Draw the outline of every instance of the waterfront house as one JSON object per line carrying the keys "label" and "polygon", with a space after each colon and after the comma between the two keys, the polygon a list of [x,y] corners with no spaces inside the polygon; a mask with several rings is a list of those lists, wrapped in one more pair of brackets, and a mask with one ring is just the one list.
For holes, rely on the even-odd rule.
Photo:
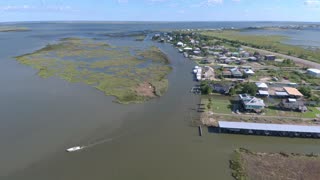
{"label": "waterfront house", "polygon": [[265,105],[264,101],[262,99],[254,97],[255,96],[250,96],[247,94],[240,94],[239,97],[242,104],[245,110],[250,111],[260,112],[264,109]]}
{"label": "waterfront house", "polygon": [[213,91],[214,91],[221,94],[228,94],[230,90],[234,85],[231,83],[214,83],[216,84],[212,84]]}
{"label": "waterfront house", "polygon": [[308,69],[307,71],[307,75],[308,74],[315,77],[320,77],[320,70],[318,69]]}
{"label": "waterfront house", "polygon": [[224,70],[222,73],[223,77],[227,78],[231,78],[232,76],[232,74],[230,70]]}
{"label": "waterfront house", "polygon": [[221,56],[220,58],[219,56],[219,61],[223,62],[227,59],[229,58],[225,56]]}
{"label": "waterfront house", "polygon": [[196,55],[200,55],[201,53],[201,51],[196,50],[192,52],[194,53],[192,54]]}
{"label": "waterfront house", "polygon": [[245,69],[244,72],[246,76],[251,76],[255,74],[253,70],[249,69]]}
{"label": "waterfront house", "polygon": [[256,83],[255,83],[257,87],[261,90],[267,90],[268,89],[268,85],[266,83],[258,82]]}
{"label": "waterfront house", "polygon": [[184,51],[191,51],[194,50],[190,47],[186,47],[185,46]]}
{"label": "waterfront house", "polygon": [[233,77],[236,78],[242,78],[243,76],[242,72],[236,67],[237,68],[233,68],[229,70],[231,71]]}
{"label": "waterfront house", "polygon": [[274,55],[266,55],[265,57],[265,61],[266,60],[274,61],[276,58],[276,56]]}
{"label": "waterfront house", "polygon": [[230,64],[234,62],[235,61],[229,58],[225,60],[224,61],[225,64]]}
{"label": "waterfront house", "polygon": [[269,96],[269,92],[266,90],[259,90],[258,93],[259,96],[264,96],[268,97]]}
{"label": "waterfront house", "polygon": [[242,57],[248,58],[250,55],[250,53],[245,51],[241,51],[240,53]]}
{"label": "waterfront house", "polygon": [[255,57],[249,57],[248,60],[251,61],[256,61],[259,60]]}
{"label": "waterfront house", "polygon": [[293,98],[289,98],[287,99],[283,99],[281,103],[279,105],[280,108],[288,110],[303,112],[306,112],[307,111],[307,107],[305,106],[305,102],[302,100],[298,100]]}
{"label": "waterfront house", "polygon": [[177,45],[177,46],[182,47],[184,44],[182,42],[178,42]]}
{"label": "waterfront house", "polygon": [[276,91],[275,94],[276,97],[281,98],[285,98],[289,96],[287,92],[281,91]]}
{"label": "waterfront house", "polygon": [[235,57],[239,57],[239,53],[237,52],[233,52],[231,55]]}

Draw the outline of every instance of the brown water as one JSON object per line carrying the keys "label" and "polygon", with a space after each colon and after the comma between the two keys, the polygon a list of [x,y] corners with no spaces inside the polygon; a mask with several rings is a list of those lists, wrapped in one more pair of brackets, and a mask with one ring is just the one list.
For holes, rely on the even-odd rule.
{"label": "brown water", "polygon": [[[105,96],[97,90],[81,84],[71,84],[55,78],[45,79],[38,78],[31,68],[18,64],[10,57],[37,49],[49,42],[57,40],[57,37],[69,36],[78,33],[63,29],[58,34],[48,35],[48,31],[40,38],[38,33],[47,27],[41,26],[38,31],[19,34],[0,35],[1,52],[0,71],[0,167],[0,179],[27,180],[70,180],[74,179],[83,180],[91,179],[96,180],[153,179],[157,180],[170,179],[231,179],[229,167],[229,160],[232,152],[235,148],[244,147],[256,151],[278,152],[282,151],[307,153],[311,152],[320,153],[320,141],[313,139],[298,139],[217,134],[210,133],[204,128],[204,136],[199,138],[197,128],[191,126],[191,120],[199,116],[194,110],[199,100],[198,96],[193,95],[189,92],[193,84],[191,70],[194,64],[185,58],[169,45],[157,44],[163,51],[167,53],[172,63],[173,71],[169,77],[169,91],[162,97],[139,105],[123,105],[112,103],[113,98]],[[94,143],[103,140],[110,140],[105,143],[94,146],[75,153],[65,153],[64,150],[70,146]]]}

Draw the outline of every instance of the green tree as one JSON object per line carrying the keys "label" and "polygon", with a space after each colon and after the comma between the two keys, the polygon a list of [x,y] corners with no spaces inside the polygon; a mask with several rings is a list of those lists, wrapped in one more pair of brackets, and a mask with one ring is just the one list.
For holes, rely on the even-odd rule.
{"label": "green tree", "polygon": [[258,91],[258,87],[253,83],[245,83],[244,85],[243,83],[242,93],[245,93],[253,96],[256,95],[257,91]]}
{"label": "green tree", "polygon": [[311,92],[311,88],[306,86],[302,86],[298,88],[298,89],[302,94],[308,98],[312,96]]}
{"label": "green tree", "polygon": [[235,88],[231,88],[229,92],[229,95],[232,96],[236,94],[236,92]]}
{"label": "green tree", "polygon": [[201,91],[201,93],[206,95],[212,93],[213,90],[211,86],[209,81],[202,81],[200,85]]}
{"label": "green tree", "polygon": [[208,100],[207,109],[209,109],[210,111],[211,107],[212,101],[210,97]]}

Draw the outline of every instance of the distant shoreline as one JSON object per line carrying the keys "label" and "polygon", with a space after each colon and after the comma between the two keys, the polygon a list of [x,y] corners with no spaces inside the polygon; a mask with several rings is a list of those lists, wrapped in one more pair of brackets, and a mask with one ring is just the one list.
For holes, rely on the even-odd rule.
{"label": "distant shoreline", "polygon": [[15,27],[5,26],[1,27],[0,25],[0,32],[19,32],[32,31],[28,28],[24,27]]}
{"label": "distant shoreline", "polygon": [[244,21],[238,20],[240,21],[235,20],[225,21],[227,20],[221,21],[223,20],[211,21],[140,21],[120,20],[108,20],[104,21],[94,20],[50,20],[46,21],[8,21],[0,22],[0,24],[7,24],[26,23],[114,23],[128,23],[126,24],[135,23],[143,23],[141,24],[148,23],[215,23],[215,22],[219,23],[223,22],[232,23],[300,23],[298,24],[305,23],[310,24],[314,23],[319,24],[320,22],[312,21]]}

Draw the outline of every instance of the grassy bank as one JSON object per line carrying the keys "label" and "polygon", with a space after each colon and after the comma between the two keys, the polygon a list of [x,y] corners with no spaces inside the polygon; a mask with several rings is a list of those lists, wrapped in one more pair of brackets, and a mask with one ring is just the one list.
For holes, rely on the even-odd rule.
{"label": "grassy bank", "polygon": [[287,39],[283,36],[275,36],[267,35],[269,36],[257,35],[246,35],[242,34],[238,31],[234,31],[228,30],[225,31],[204,31],[200,32],[200,34],[208,37],[209,39],[212,38],[226,42],[233,43],[231,44],[236,44],[248,46],[256,48],[268,50],[272,51],[301,58],[316,62],[320,62],[320,50],[314,51],[305,49],[301,47],[298,46],[288,45],[281,42]]}
{"label": "grassy bank", "polygon": [[0,26],[0,32],[15,32],[26,31],[30,31],[30,29],[25,27],[15,27],[11,26],[13,27],[9,26]]}
{"label": "grassy bank", "polygon": [[254,179],[261,179],[270,180],[279,179],[283,180],[300,179],[316,180],[320,175],[320,171],[318,171],[320,167],[320,156],[312,154],[307,154],[279,153],[262,153],[252,152],[246,149],[236,149],[230,161],[230,167],[232,170],[232,175],[235,179],[239,180]]}
{"label": "grassy bank", "polygon": [[168,87],[168,81],[166,77],[171,70],[167,56],[161,52],[158,48],[154,47],[144,50],[131,50],[130,47],[115,47],[100,41],[95,41],[90,39],[66,38],[55,44],[50,44],[43,48],[31,53],[16,57],[17,60],[22,64],[30,66],[38,70],[38,75],[43,78],[47,78],[52,76],[56,76],[67,81],[84,83],[104,92],[107,95],[111,95],[117,97],[117,102],[126,104],[142,102],[147,100],[164,94]]}

